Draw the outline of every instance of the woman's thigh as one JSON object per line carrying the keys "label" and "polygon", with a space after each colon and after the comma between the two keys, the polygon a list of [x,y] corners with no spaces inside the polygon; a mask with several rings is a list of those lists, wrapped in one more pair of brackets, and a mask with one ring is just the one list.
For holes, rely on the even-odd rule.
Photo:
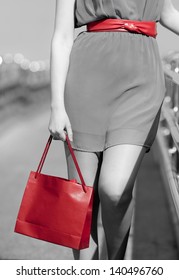
{"label": "woman's thigh", "polygon": [[[101,156],[100,152],[94,153],[96,152],[89,152],[79,151],[74,149],[74,152],[78,163],[85,181],[86,185],[90,186],[94,186],[98,177],[100,169],[101,161]],[[74,163],[67,146],[65,144],[65,151],[67,163],[68,175],[69,179],[76,178],[80,183],[80,179],[79,177]]]}
{"label": "woman's thigh", "polygon": [[99,180],[99,192],[105,193],[110,195],[116,197],[116,199],[121,196],[126,188],[129,188],[129,191],[132,191],[133,185],[135,181],[140,165],[144,156],[146,152],[146,148],[142,146],[125,144],[113,146],[104,151],[103,156],[103,160]]}
{"label": "woman's thigh", "polygon": [[[93,186],[95,190],[94,202],[93,207],[93,214],[92,225],[90,243],[90,248],[80,251],[74,250],[74,258],[77,259],[98,259],[98,251],[97,247],[98,241],[98,234],[97,229],[99,221],[97,221],[98,217],[99,201],[97,188],[100,169],[101,163],[101,153],[86,152],[75,150],[74,151],[76,157],[83,176],[85,181],[86,185],[91,186]],[[74,178],[78,180],[80,183],[80,180],[76,169],[72,158],[66,145],[65,146],[65,150],[67,162],[68,174],[69,179],[73,179]]]}

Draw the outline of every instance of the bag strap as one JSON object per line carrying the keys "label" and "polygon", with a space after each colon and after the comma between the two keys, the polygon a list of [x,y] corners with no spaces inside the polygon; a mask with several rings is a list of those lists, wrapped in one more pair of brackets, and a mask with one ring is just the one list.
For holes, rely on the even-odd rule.
{"label": "bag strap", "polygon": [[[66,141],[70,152],[76,168],[81,181],[82,187],[85,193],[87,191],[86,189],[86,185],[82,174],[79,166],[75,155],[69,139],[68,135],[66,135]],[[43,153],[40,161],[35,174],[35,179],[37,176],[37,174],[41,173],[45,160],[51,144],[53,138],[51,134],[49,137]]]}
{"label": "bag strap", "polygon": [[37,174],[40,173],[41,173],[45,160],[49,149],[53,138],[52,138],[51,134],[50,137],[49,137],[43,153],[39,164],[36,171],[35,177],[37,177]]}
{"label": "bag strap", "polygon": [[79,166],[74,152],[69,139],[68,135],[66,135],[66,141],[68,145],[68,147],[69,149],[73,160],[79,176],[83,187],[85,188],[86,185],[82,174]]}

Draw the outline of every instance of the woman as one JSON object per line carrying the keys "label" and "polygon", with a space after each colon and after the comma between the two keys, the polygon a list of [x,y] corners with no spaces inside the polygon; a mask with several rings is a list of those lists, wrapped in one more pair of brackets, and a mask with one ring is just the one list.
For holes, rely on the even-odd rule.
{"label": "woman", "polygon": [[[132,216],[133,204],[132,194],[136,176],[145,153],[149,151],[155,137],[165,91],[164,80],[158,49],[155,37],[155,22],[160,21],[162,25],[178,34],[179,30],[179,14],[172,5],[171,0],[113,0],[109,1],[95,0],[57,0],[56,11],[55,29],[52,41],[51,54],[51,113],[49,129],[54,139],[65,141],[67,132],[72,144],[87,185],[95,187],[96,195],[90,245],[88,249],[73,252],[75,259],[120,259],[124,258]],[[76,171],[67,149],[66,150],[69,178],[77,177]],[[74,41],[74,27],[79,27],[87,24],[88,31],[80,33]],[[105,258],[103,250],[106,243],[107,255]],[[112,23],[119,24],[115,30]],[[143,25],[147,24],[147,31]],[[95,25],[97,21],[101,26]]]}

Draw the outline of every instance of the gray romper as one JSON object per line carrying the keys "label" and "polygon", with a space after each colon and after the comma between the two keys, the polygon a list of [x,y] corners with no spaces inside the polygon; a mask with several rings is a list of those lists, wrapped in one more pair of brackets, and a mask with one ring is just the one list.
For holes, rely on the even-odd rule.
{"label": "gray romper", "polygon": [[[72,144],[75,149],[83,151],[93,151],[91,152],[103,151],[112,146],[122,144],[130,144],[144,146],[148,152],[155,138],[159,121],[161,106],[164,98],[165,90],[164,77],[156,39],[144,35],[126,32],[88,32],[84,31],[79,34],[74,42],[71,53],[65,88],[65,105],[72,127],[74,140]],[[75,9],[75,28],[85,25],[90,22],[108,18],[115,18],[145,21],[159,21],[160,15],[164,0],[76,0]]]}

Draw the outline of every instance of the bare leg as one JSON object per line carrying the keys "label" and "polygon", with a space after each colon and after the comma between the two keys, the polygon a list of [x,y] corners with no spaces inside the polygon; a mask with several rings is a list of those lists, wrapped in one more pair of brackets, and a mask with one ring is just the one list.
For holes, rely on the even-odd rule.
{"label": "bare leg", "polygon": [[98,241],[98,256],[99,260],[108,260],[108,256],[107,249],[106,240],[103,226],[102,221],[101,204],[100,202],[99,207],[97,223],[97,227]]}
{"label": "bare leg", "polygon": [[102,220],[106,237],[107,242],[108,258],[112,260],[113,259],[123,259],[125,254],[131,222],[133,211],[133,201],[132,196],[133,188],[137,173],[142,160],[144,155],[146,151],[144,147],[133,145],[118,145],[110,148],[104,151],[103,156],[103,160],[98,184],[100,201],[101,201],[102,211]]}
{"label": "bare leg", "polygon": [[[99,153],[83,152],[75,150],[74,151],[76,156],[81,170],[85,180],[85,183],[89,186],[94,186],[95,190],[95,194],[93,212],[92,230],[91,235],[90,242],[90,246],[88,249],[78,250],[73,250],[74,258],[79,260],[79,259],[83,260],[98,259],[98,243],[97,222],[99,203],[99,201],[97,189],[99,174],[100,169],[101,165],[101,154]],[[68,172],[68,176],[70,179],[75,178],[80,182],[76,169],[70,154],[65,144],[65,150],[67,161]]]}

